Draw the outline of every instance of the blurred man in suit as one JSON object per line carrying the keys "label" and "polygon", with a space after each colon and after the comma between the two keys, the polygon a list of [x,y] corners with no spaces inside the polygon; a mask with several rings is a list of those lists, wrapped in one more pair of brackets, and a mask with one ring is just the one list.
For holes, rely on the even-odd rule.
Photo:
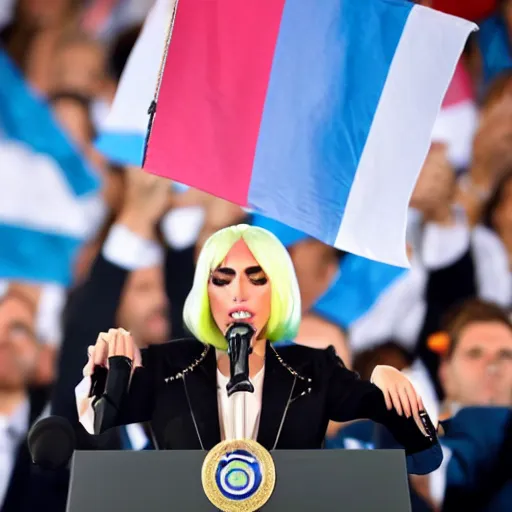
{"label": "blurred man in suit", "polygon": [[31,462],[26,444],[26,435],[31,425],[41,414],[46,404],[48,396],[48,388],[32,389],[30,385],[37,367],[39,346],[35,331],[36,305],[30,296],[19,291],[11,290],[0,299],[0,507],[2,511],[21,510],[30,471]]}
{"label": "blurred man in suit", "polygon": [[443,510],[488,511],[498,512],[509,510],[512,493],[510,458],[512,419],[510,408],[512,404],[512,323],[506,311],[496,305],[478,300],[470,300],[455,308],[447,318],[441,336],[445,336],[445,343],[441,343],[438,338],[433,338],[430,347],[441,355],[440,378],[445,393],[444,416],[449,419],[446,425],[446,434],[441,440],[446,455],[442,467],[431,476],[431,492],[435,501],[443,506]]}

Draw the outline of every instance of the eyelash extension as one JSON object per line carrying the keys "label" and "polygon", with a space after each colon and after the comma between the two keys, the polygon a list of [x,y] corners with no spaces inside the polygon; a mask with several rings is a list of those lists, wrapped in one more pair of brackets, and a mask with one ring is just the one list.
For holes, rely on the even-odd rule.
{"label": "eyelash extension", "polygon": [[216,277],[212,277],[212,283],[217,286],[224,286],[230,283],[229,282],[229,281],[221,279]]}
{"label": "eyelash extension", "polygon": [[[211,279],[213,284],[217,286],[223,286],[227,285],[231,282],[230,281],[222,279],[216,277],[212,277]],[[268,280],[265,276],[261,278],[255,279],[251,279],[251,282],[256,285],[262,285],[267,284]]]}
{"label": "eyelash extension", "polygon": [[257,285],[263,285],[267,283],[268,281],[269,280],[265,277],[261,277],[263,278],[253,279],[252,278],[252,282]]}

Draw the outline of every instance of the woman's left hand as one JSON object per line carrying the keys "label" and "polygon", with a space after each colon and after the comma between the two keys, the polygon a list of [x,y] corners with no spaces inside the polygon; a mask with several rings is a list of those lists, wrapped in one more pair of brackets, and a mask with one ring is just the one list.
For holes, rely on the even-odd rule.
{"label": "woman's left hand", "polygon": [[408,418],[413,416],[418,427],[425,436],[427,434],[419,413],[425,411],[423,403],[420,396],[416,392],[410,380],[401,372],[394,367],[383,365],[377,365],[374,370],[371,377],[371,382],[374,384],[383,392],[387,408],[390,410],[394,407],[397,412],[400,416],[404,415]]}

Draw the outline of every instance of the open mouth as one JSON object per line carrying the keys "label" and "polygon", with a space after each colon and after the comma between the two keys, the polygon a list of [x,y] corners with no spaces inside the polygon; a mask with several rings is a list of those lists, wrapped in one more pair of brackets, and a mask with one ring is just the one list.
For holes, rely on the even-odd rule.
{"label": "open mouth", "polygon": [[234,311],[230,313],[230,317],[234,319],[235,320],[247,320],[252,318],[253,314],[248,311],[242,310],[238,310],[240,311]]}

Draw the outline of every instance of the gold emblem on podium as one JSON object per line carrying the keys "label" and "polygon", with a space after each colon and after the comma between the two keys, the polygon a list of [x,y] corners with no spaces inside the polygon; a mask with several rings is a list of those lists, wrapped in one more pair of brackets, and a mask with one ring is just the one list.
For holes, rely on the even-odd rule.
{"label": "gold emblem on podium", "polygon": [[213,448],[207,455],[202,467],[202,482],[205,493],[212,504],[223,512],[252,512],[258,510],[268,501],[274,490],[276,478],[275,466],[271,454],[258,442],[248,439],[222,441]]}

